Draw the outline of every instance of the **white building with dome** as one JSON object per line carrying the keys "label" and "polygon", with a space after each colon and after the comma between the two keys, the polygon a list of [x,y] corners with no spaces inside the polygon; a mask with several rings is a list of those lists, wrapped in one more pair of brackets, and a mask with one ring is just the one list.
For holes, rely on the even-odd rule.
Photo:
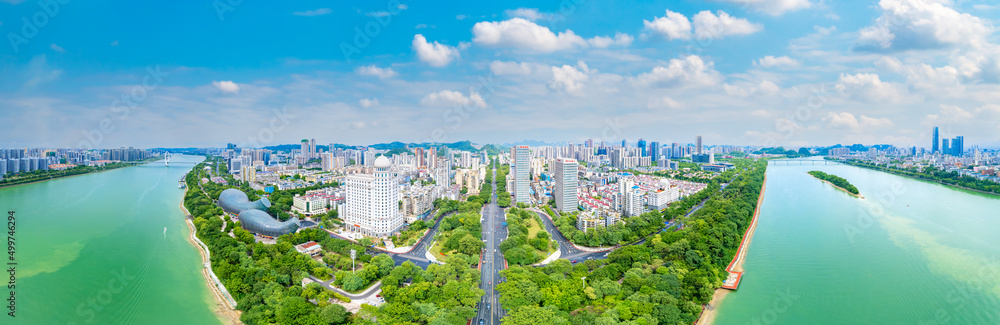
{"label": "white building with dome", "polygon": [[392,169],[392,163],[386,156],[380,156],[374,160],[374,172],[370,174],[354,174],[346,177],[346,195],[345,210],[342,214],[347,228],[371,237],[388,237],[402,226],[404,221],[403,215],[399,212],[400,192],[399,184],[396,176]]}

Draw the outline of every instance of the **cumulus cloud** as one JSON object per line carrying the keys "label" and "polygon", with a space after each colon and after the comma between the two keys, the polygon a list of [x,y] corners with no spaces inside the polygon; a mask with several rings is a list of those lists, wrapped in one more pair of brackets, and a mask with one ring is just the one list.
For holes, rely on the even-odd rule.
{"label": "cumulus cloud", "polygon": [[906,77],[907,83],[913,89],[919,91],[939,91],[946,88],[961,85],[961,75],[957,68],[950,66],[934,67],[924,63],[908,65],[904,64],[894,57],[883,57],[875,62],[877,68],[900,74]]}
{"label": "cumulus cloud", "polygon": [[652,109],[658,109],[667,108],[672,109],[681,108],[685,106],[681,103],[668,96],[657,96],[655,97],[650,97],[647,103],[647,108]]}
{"label": "cumulus cloud", "polygon": [[492,61],[490,64],[490,69],[493,74],[498,75],[525,75],[530,74],[532,70],[530,64],[523,62],[516,62]]}
{"label": "cumulus cloud", "polygon": [[508,20],[496,22],[485,21],[476,23],[473,27],[473,42],[480,45],[494,47],[507,47],[520,48],[545,53],[585,46],[588,44],[586,40],[569,30],[556,34],[546,27],[538,25],[524,18],[513,18]]}
{"label": "cumulus cloud", "polygon": [[329,8],[319,8],[319,9],[304,11],[297,12],[293,12],[293,15],[310,17],[311,16],[317,16],[326,15],[332,13],[332,10]]}
{"label": "cumulus cloud", "polygon": [[579,92],[583,87],[584,83],[589,80],[589,68],[584,62],[579,61],[577,67],[566,65],[559,67],[552,67],[552,78],[548,84],[549,88],[558,91],[564,91],[573,94],[579,94]]}
{"label": "cumulus cloud", "polygon": [[372,76],[377,77],[380,79],[386,79],[394,77],[399,74],[390,67],[385,68],[381,68],[374,65],[368,66],[363,66],[356,69],[356,74],[363,76]]}
{"label": "cumulus cloud", "polygon": [[213,81],[212,84],[215,87],[220,91],[224,93],[237,94],[240,90],[240,86],[232,81]]}
{"label": "cumulus cloud", "polygon": [[753,9],[773,16],[777,16],[789,12],[805,9],[812,7],[810,0],[713,0],[718,1],[727,2],[746,6]]}
{"label": "cumulus cloud", "polygon": [[846,129],[856,131],[863,131],[881,128],[886,128],[893,127],[894,123],[887,118],[875,118],[862,115],[856,118],[853,114],[846,112],[837,113],[833,112],[829,112],[822,120],[826,122],[828,127],[836,129]]}
{"label": "cumulus cloud", "polygon": [[412,42],[412,48],[417,54],[419,60],[435,67],[443,67],[459,56],[458,48],[438,43],[438,42],[429,43],[424,36],[420,34],[416,34]]}
{"label": "cumulus cloud", "polygon": [[52,43],[49,48],[56,52],[63,53],[65,53],[65,49],[58,45],[54,43]]}
{"label": "cumulus cloud", "polygon": [[755,65],[766,68],[792,68],[800,66],[800,62],[796,60],[786,56],[777,57],[771,56],[766,56],[761,58],[754,62]]}
{"label": "cumulus cloud", "polygon": [[637,75],[634,80],[641,85],[666,87],[697,86],[714,85],[721,81],[721,77],[717,71],[715,71],[711,62],[706,63],[701,57],[695,55],[691,55],[681,59],[671,59],[666,67],[662,66],[656,66],[650,72]]}
{"label": "cumulus cloud", "polygon": [[657,17],[652,21],[643,20],[644,30],[669,40],[684,39],[689,39],[693,36],[699,39],[718,39],[728,36],[753,34],[762,30],[762,25],[753,23],[743,18],[736,18],[720,10],[715,14],[710,11],[702,11],[694,15],[690,21],[682,14],[667,10],[665,17]]}
{"label": "cumulus cloud", "polygon": [[367,99],[369,98],[364,98],[359,101],[359,103],[363,108],[368,108],[379,105],[379,102],[377,98]]}
{"label": "cumulus cloud", "polygon": [[598,48],[605,48],[614,45],[623,46],[627,46],[631,44],[634,38],[630,35],[618,32],[613,38],[605,36],[598,36],[588,39],[588,43],[592,46]]}
{"label": "cumulus cloud", "polygon": [[653,21],[643,20],[645,30],[669,40],[682,39],[690,39],[692,28],[690,21],[682,14],[666,10],[665,17],[655,17]]}
{"label": "cumulus cloud", "polygon": [[881,81],[879,75],[874,73],[861,73],[853,75],[847,74],[841,74],[838,82],[835,87],[839,92],[855,100],[865,102],[894,102],[900,100],[900,93],[898,89],[890,83]]}
{"label": "cumulus cloud", "polygon": [[450,107],[474,107],[485,108],[487,105],[481,95],[475,92],[471,92],[469,96],[466,96],[460,92],[449,90],[443,90],[438,92],[432,93],[425,96],[420,103],[425,106]]}
{"label": "cumulus cloud", "polygon": [[727,36],[740,35],[749,35],[763,30],[763,25],[752,23],[743,18],[739,18],[733,17],[723,11],[719,10],[716,15],[709,11],[701,11],[693,17],[694,34],[696,38],[703,39],[719,39]]}
{"label": "cumulus cloud", "polygon": [[966,13],[961,13],[950,7],[951,1],[943,0],[882,0],[878,3],[882,12],[873,25],[860,30],[855,49],[863,51],[890,52],[917,49],[933,49],[964,45],[978,46],[985,43],[992,30],[984,20]]}

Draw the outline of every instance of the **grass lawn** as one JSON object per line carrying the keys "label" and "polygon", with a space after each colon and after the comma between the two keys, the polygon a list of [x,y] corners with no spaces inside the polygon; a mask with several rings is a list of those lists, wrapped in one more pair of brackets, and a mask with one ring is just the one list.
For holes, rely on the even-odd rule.
{"label": "grass lawn", "polygon": [[[528,232],[528,238],[534,238],[536,234],[540,231],[544,231],[538,221],[531,217]],[[553,240],[551,234],[549,234],[549,245],[545,251],[535,249],[537,254],[538,253],[543,259],[553,252],[552,245]]]}

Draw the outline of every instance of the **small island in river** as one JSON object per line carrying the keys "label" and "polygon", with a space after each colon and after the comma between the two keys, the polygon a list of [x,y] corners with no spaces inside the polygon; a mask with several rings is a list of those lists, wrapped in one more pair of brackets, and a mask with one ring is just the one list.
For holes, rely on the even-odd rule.
{"label": "small island in river", "polygon": [[861,198],[865,198],[861,196],[857,188],[845,179],[835,175],[829,174],[819,171],[811,171],[807,173],[814,177],[830,184],[837,188],[842,190],[856,197]]}

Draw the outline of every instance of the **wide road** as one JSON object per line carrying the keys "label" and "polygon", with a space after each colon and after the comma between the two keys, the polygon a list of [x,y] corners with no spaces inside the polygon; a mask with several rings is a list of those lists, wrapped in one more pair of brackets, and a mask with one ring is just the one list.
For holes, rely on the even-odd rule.
{"label": "wide road", "polygon": [[495,289],[497,283],[504,281],[499,272],[505,268],[504,259],[498,245],[507,237],[507,228],[501,224],[505,221],[505,211],[497,206],[496,187],[496,172],[494,168],[491,198],[491,202],[482,209],[482,232],[485,243],[482,256],[481,270],[482,276],[481,287],[484,291],[483,297],[479,304],[476,317],[471,324],[500,324],[500,319],[506,314],[499,303],[499,294]]}

